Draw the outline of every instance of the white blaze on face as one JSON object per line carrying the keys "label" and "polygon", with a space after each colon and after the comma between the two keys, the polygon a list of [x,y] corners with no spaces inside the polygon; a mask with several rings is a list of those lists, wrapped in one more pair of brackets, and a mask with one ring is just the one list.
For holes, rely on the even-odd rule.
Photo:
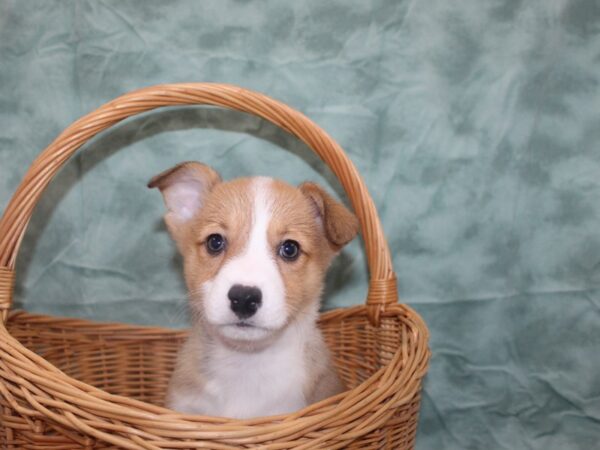
{"label": "white blaze on face", "polygon": [[[253,206],[250,217],[240,217],[239,220],[251,220],[252,224],[246,245],[239,254],[227,261],[213,280],[205,282],[202,287],[204,295],[204,306],[206,317],[209,323],[220,326],[220,330],[227,338],[252,340],[266,337],[270,332],[281,328],[285,325],[287,318],[284,283],[275,260],[276,253],[269,243],[267,234],[272,214],[272,197],[270,193],[272,179],[261,177],[254,180],[250,186],[253,196]],[[245,321],[255,327],[240,328],[234,325],[240,321],[231,309],[228,294],[230,288],[237,284],[258,287],[262,293],[262,304],[255,314]],[[239,237],[229,237],[229,239],[239,239]]]}

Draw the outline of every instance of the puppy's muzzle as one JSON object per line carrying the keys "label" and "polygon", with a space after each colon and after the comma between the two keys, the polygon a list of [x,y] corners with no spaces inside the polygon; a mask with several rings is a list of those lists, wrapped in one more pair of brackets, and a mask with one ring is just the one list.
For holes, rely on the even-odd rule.
{"label": "puppy's muzzle", "polygon": [[231,309],[239,319],[245,319],[253,316],[262,304],[262,293],[259,288],[252,286],[247,286],[236,284],[230,288],[228,294]]}

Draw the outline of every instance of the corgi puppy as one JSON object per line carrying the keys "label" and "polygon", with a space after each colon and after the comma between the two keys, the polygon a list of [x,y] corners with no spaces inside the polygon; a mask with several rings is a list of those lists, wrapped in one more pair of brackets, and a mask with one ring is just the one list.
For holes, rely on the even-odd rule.
{"label": "corgi puppy", "polygon": [[185,279],[189,293],[192,327],[188,338],[180,351],[168,390],[166,404],[170,408],[183,413],[239,418],[274,415],[292,412],[309,404],[341,392],[344,388],[334,369],[327,347],[316,324],[326,270],[335,255],[358,234],[358,221],[353,214],[314,183],[307,182],[295,187],[268,177],[240,178],[225,183],[212,168],[197,162],[184,162],[154,177],[147,186],[161,190],[167,211],[164,217],[167,227],[183,258]]}

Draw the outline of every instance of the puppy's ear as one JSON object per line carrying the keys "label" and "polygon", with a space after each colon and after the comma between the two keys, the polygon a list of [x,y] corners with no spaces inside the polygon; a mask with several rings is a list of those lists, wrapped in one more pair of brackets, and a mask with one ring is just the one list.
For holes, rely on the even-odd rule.
{"label": "puppy's ear", "polygon": [[358,232],[359,226],[358,220],[355,215],[351,212],[342,204],[329,195],[325,190],[315,183],[309,182],[305,182],[299,186],[300,191],[309,198],[314,206],[316,213],[322,222],[325,233],[327,238],[335,250],[339,250],[356,236]]}
{"label": "puppy's ear", "polygon": [[179,240],[182,232],[203,206],[206,196],[221,179],[218,173],[208,166],[197,162],[184,162],[153,177],[148,184],[149,188],[158,188],[161,192],[168,211],[165,215],[165,221],[171,234],[175,240]]}

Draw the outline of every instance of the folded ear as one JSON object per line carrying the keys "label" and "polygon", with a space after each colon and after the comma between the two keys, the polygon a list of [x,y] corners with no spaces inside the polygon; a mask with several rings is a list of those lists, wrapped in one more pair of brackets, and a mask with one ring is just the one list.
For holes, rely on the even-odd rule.
{"label": "folded ear", "polygon": [[316,214],[322,221],[325,233],[328,240],[337,251],[349,242],[357,235],[359,226],[358,220],[355,215],[351,212],[342,204],[336,200],[317,184],[310,182],[305,182],[299,186],[300,191],[311,200],[315,208]]}
{"label": "folded ear", "polygon": [[165,215],[165,220],[170,232],[177,241],[178,231],[193,218],[200,210],[208,193],[221,181],[219,174],[208,166],[197,162],[184,162],[153,177],[148,184],[149,188],[158,188],[161,192],[168,211]]}

